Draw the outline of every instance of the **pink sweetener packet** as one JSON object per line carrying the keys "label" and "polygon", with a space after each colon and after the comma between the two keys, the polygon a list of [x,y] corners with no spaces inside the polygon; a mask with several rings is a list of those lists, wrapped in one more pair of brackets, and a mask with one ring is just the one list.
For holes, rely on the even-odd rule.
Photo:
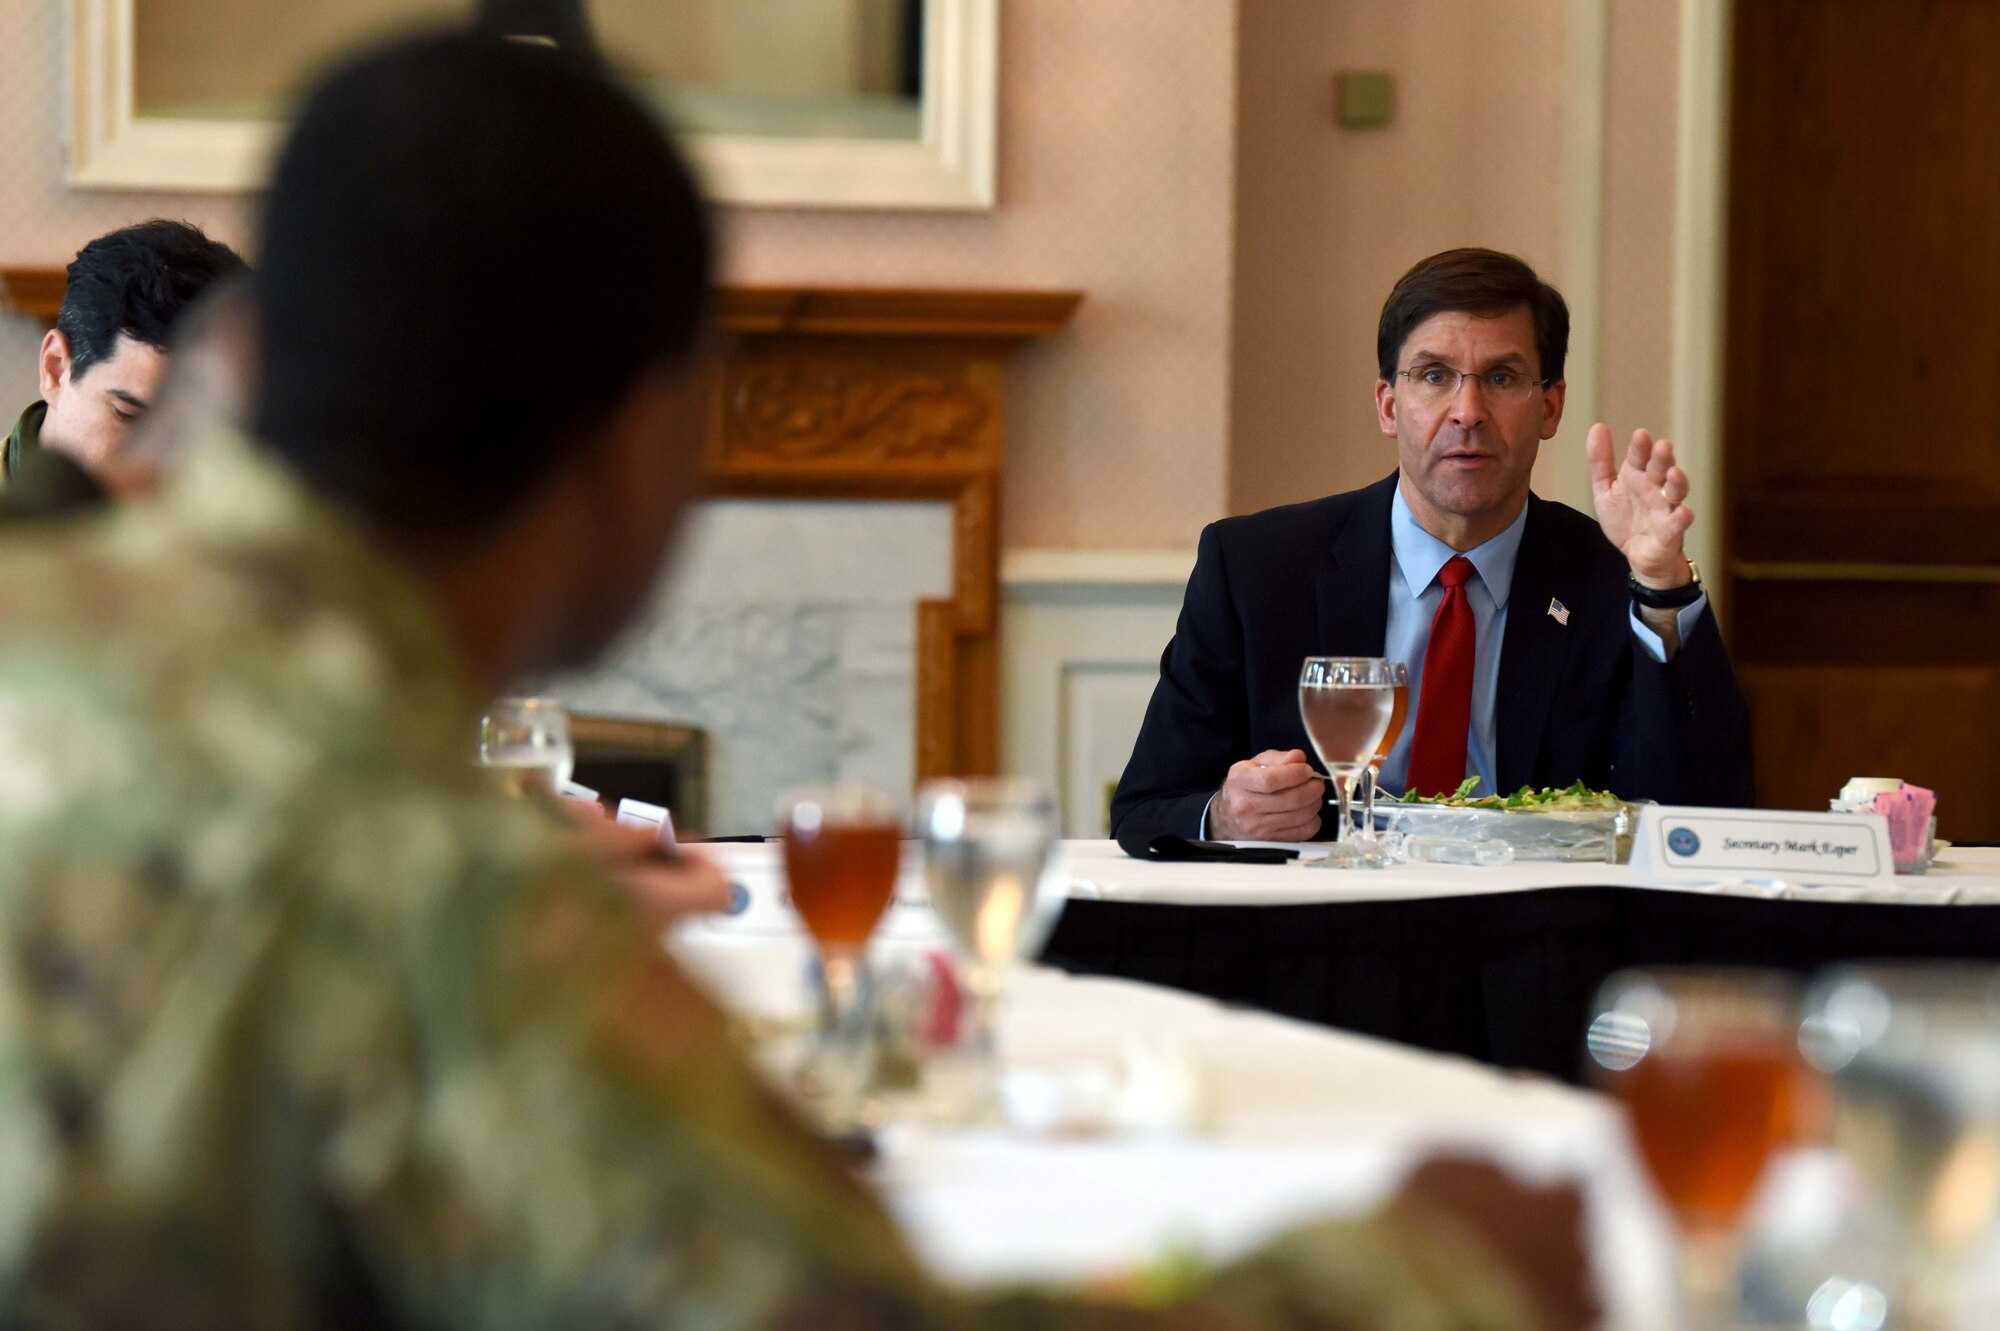
{"label": "pink sweetener packet", "polygon": [[1936,805],[1936,792],[1906,783],[1900,790],[1877,794],[1873,810],[1887,818],[1896,870],[1900,872],[1920,871],[1925,865],[1930,845],[1930,821]]}

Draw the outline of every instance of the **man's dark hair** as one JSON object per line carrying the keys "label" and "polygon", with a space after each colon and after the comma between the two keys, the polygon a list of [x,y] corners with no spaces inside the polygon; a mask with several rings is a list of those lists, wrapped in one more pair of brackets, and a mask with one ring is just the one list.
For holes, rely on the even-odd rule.
{"label": "man's dark hair", "polygon": [[347,64],[312,91],[279,159],[266,205],[257,278],[260,377],[254,429],[311,487],[393,540],[446,541],[484,530],[530,496],[646,372],[690,359],[705,323],[712,253],[709,225],[691,174],[649,113],[585,55],[465,33],[399,41]]}
{"label": "man's dark hair", "polygon": [[69,343],[72,380],[113,354],[120,333],[155,348],[166,348],[175,321],[218,279],[244,270],[245,263],[235,251],[186,222],[156,219],[106,234],[86,244],[67,268],[65,295],[55,323]]}
{"label": "man's dark hair", "polygon": [[1439,253],[1417,263],[1396,283],[1383,307],[1378,325],[1378,369],[1383,380],[1394,384],[1398,357],[1410,334],[1427,319],[1445,311],[1497,316],[1515,308],[1527,307],[1533,321],[1541,378],[1551,382],[1563,378],[1569,330],[1569,312],[1561,293],[1543,281],[1528,264],[1513,256],[1483,248],[1462,248]]}

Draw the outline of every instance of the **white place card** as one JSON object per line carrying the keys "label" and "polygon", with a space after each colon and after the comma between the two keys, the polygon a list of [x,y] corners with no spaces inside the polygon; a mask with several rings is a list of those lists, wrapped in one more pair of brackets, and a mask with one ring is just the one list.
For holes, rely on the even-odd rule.
{"label": "white place card", "polygon": [[1643,876],[1712,882],[1720,879],[1755,877],[1790,880],[1803,885],[1893,885],[1895,877],[1887,820],[1879,815],[1644,806],[1635,835],[1629,868]]}
{"label": "white place card", "polygon": [[616,816],[616,822],[622,825],[657,829],[658,838],[662,847],[670,851],[677,849],[676,833],[670,812],[664,807],[629,798],[621,799]]}

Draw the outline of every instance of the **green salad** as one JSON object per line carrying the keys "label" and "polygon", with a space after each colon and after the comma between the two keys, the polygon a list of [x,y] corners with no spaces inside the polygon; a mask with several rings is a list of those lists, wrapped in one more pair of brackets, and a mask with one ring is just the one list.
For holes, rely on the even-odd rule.
{"label": "green salad", "polygon": [[1477,775],[1466,778],[1451,795],[1422,796],[1413,791],[1404,793],[1399,802],[1403,804],[1539,812],[1617,809],[1624,802],[1611,792],[1591,790],[1580,780],[1568,787],[1559,789],[1524,786],[1509,796],[1491,795],[1475,797],[1473,793],[1482,781]]}

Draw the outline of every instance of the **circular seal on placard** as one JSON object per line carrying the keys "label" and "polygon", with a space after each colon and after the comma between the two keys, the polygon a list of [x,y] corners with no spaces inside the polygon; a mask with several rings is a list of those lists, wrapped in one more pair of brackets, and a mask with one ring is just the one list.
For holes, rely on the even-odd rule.
{"label": "circular seal on placard", "polygon": [[1667,847],[1674,854],[1684,857],[1691,857],[1700,850],[1700,839],[1693,830],[1685,827],[1678,827],[1670,831],[1667,838]]}

